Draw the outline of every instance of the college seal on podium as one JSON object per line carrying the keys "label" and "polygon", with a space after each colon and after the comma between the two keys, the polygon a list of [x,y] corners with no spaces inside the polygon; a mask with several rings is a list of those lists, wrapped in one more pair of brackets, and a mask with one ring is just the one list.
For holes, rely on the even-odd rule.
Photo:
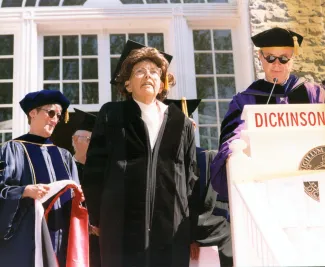
{"label": "college seal on podium", "polygon": [[[301,162],[299,166],[299,170],[320,170],[324,169],[325,171],[325,146],[319,146],[312,149],[306,153]],[[304,182],[304,189],[305,193],[313,199],[319,202],[320,202],[319,189],[318,182],[316,181],[312,181],[308,182]]]}

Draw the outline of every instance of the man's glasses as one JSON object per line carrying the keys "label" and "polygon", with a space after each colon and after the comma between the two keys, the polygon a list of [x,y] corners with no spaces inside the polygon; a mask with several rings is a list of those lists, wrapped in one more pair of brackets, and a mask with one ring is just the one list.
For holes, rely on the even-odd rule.
{"label": "man's glasses", "polygon": [[85,140],[86,142],[90,142],[91,137],[78,135],[73,135],[75,136],[82,140]]}
{"label": "man's glasses", "polygon": [[260,50],[261,54],[266,61],[271,64],[272,63],[273,63],[278,59],[281,64],[285,64],[289,62],[292,57],[290,58],[289,59],[286,55],[285,57],[284,55],[279,57],[272,55],[265,56],[262,50]]}
{"label": "man's glasses", "polygon": [[140,68],[133,71],[133,72],[135,76],[141,78],[143,77],[149,72],[151,76],[156,78],[160,78],[162,74],[162,70],[159,68],[154,68],[150,69],[144,68]]}
{"label": "man's glasses", "polygon": [[46,112],[50,118],[52,118],[56,115],[59,121],[60,121],[62,117],[61,113],[56,113],[55,110],[49,110],[41,108],[37,108],[40,110],[42,110]]}

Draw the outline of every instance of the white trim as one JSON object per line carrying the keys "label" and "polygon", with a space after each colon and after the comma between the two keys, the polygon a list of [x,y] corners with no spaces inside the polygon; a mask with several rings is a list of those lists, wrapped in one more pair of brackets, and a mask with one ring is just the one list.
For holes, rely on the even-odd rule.
{"label": "white trim", "polygon": [[[38,23],[44,23],[52,21],[62,24],[68,21],[73,21],[74,22],[91,19],[102,20],[101,23],[110,23],[107,19],[111,20],[114,19],[121,21],[133,19],[157,19],[170,18],[174,15],[181,14],[189,21],[203,20],[207,21],[212,20],[224,20],[225,17],[239,19],[237,4],[196,4],[176,5],[156,4],[154,5],[125,5],[108,8],[86,8],[78,6],[74,7],[47,7],[37,8],[33,7],[17,8],[6,8],[6,10],[0,14],[0,20],[11,21],[20,21],[23,13],[23,19],[31,19]],[[68,27],[74,25],[65,25]]]}
{"label": "white trim", "polygon": [[239,2],[238,11],[241,16],[240,23],[234,29],[234,33],[237,37],[235,42],[235,40],[233,40],[234,57],[235,61],[235,73],[237,73],[236,78],[236,84],[237,92],[240,92],[244,90],[254,81],[255,77],[254,67],[253,62],[253,52],[252,43],[250,38],[251,34],[250,29],[249,4],[249,0],[241,0]]}
{"label": "white trim", "polygon": [[[5,132],[12,132],[13,136],[17,135],[19,133],[21,125],[20,123],[20,111],[14,107],[18,106],[19,98],[19,93],[21,81],[21,77],[20,72],[22,62],[21,61],[21,38],[22,40],[21,32],[21,28],[19,24],[7,23],[9,24],[2,24],[0,30],[1,35],[14,35],[13,56],[10,56],[10,58],[13,58],[13,79],[1,80],[1,82],[13,82],[13,89],[12,87],[13,93],[12,104],[2,104],[1,107],[8,107],[12,108],[12,122],[11,124],[12,130]],[[0,131],[3,132],[5,131]]]}
{"label": "white trim", "polygon": [[111,71],[110,62],[110,47],[109,34],[106,30],[102,30],[98,35],[98,72],[99,88],[98,86],[99,92],[99,103],[101,103],[102,104],[106,102],[111,101],[111,94],[110,75]]}
{"label": "white trim", "polygon": [[[33,21],[29,20],[23,20],[21,24],[21,40],[17,39],[18,47],[20,51],[20,55],[16,63],[19,67],[19,85],[17,82],[17,87],[19,87],[15,89],[15,94],[16,98],[14,101],[14,107],[19,107],[18,102],[28,93],[36,90],[37,86],[37,78],[38,74],[37,69],[37,53],[38,49],[37,40],[37,25]],[[27,118],[22,109],[18,108],[14,108],[14,113],[18,114],[14,118],[15,124],[18,125],[13,132],[13,137],[16,137],[28,131],[28,127]]]}

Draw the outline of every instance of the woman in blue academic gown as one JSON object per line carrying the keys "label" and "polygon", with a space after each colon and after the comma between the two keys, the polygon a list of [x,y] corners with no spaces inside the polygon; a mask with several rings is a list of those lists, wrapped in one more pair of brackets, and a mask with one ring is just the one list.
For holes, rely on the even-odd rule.
{"label": "woman in blue academic gown", "polygon": [[[27,116],[30,126],[29,133],[2,144],[0,152],[1,167],[0,181],[0,265],[4,267],[17,267],[56,266],[55,256],[43,247],[43,263],[35,262],[35,246],[40,244],[35,244],[35,216],[34,199],[40,199],[48,192],[49,188],[46,184],[63,179],[70,179],[79,183],[76,165],[69,152],[54,145],[49,139],[56,125],[66,113],[70,102],[59,91],[42,90],[27,94],[20,104]],[[60,267],[65,266],[68,240],[70,214],[71,192],[67,190],[55,204],[48,216],[49,243],[54,249]]]}

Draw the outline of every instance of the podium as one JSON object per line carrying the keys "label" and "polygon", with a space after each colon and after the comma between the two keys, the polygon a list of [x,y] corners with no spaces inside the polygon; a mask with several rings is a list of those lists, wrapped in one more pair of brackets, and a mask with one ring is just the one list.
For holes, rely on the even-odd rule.
{"label": "podium", "polygon": [[227,170],[234,262],[234,266],[325,266],[325,139],[325,104],[291,104],[289,105],[245,105],[241,119],[245,121],[244,129],[241,133],[241,138],[233,141],[230,145],[232,153],[227,162]]}

